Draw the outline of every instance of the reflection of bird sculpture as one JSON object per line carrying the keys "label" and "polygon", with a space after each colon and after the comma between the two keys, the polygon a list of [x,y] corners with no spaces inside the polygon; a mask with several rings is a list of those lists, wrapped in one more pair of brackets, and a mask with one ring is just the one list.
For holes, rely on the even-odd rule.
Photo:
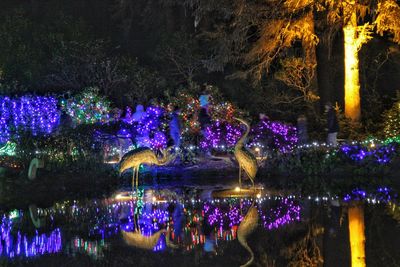
{"label": "reflection of bird sculpture", "polygon": [[254,254],[252,250],[249,246],[247,242],[247,237],[257,228],[259,217],[257,208],[254,205],[254,201],[252,205],[240,224],[239,225],[237,232],[237,238],[240,244],[250,253],[251,257],[249,261],[245,264],[240,267],[245,267],[250,265],[253,263],[254,259]]}
{"label": "reflection of bird sculpture", "polygon": [[235,146],[234,150],[234,154],[239,164],[239,184],[241,188],[241,169],[243,168],[244,171],[247,175],[251,181],[254,188],[254,181],[257,171],[257,162],[256,158],[249,150],[244,147],[244,144],[248,135],[250,131],[250,127],[248,123],[242,119],[236,118],[235,119],[242,123],[246,125],[246,131],[244,135],[239,139]]}
{"label": "reflection of bird sculpture", "polygon": [[166,236],[166,243],[167,247],[174,248],[176,248],[176,245],[175,245],[170,242],[169,231],[163,229],[159,231],[150,236],[145,236],[141,234],[140,230],[134,231],[136,232],[131,232],[121,231],[122,233],[123,238],[127,244],[135,247],[143,249],[152,250],[156,245],[162,233],[168,233]]}
{"label": "reflection of bird sculpture", "polygon": [[122,158],[120,164],[119,172],[122,173],[129,168],[133,168],[133,172],[132,187],[135,188],[135,178],[136,180],[136,189],[138,185],[139,168],[141,164],[146,164],[150,165],[154,164],[159,166],[168,164],[170,162],[176,157],[168,153],[169,148],[168,148],[162,152],[163,155],[161,159],[157,158],[156,154],[149,148],[145,147],[141,147],[128,152]]}
{"label": "reflection of bird sculpture", "polygon": [[[168,164],[176,157],[171,155],[168,151],[169,149],[162,151],[163,156],[160,160],[156,155],[150,148],[144,147],[133,150],[125,154],[122,158],[120,164],[119,172],[122,173],[129,168],[133,168],[133,174],[132,187],[135,188],[135,178],[136,180],[136,189],[138,186],[138,182],[139,168],[141,164],[146,164],[150,165],[154,164],[159,166]],[[122,231],[123,238],[127,244],[140,248],[145,249],[153,249],[157,243],[162,233],[166,233],[168,230],[161,230],[157,232],[150,236],[144,236],[137,225],[136,220],[134,215],[135,232],[130,232]],[[174,245],[169,242],[169,236],[166,236],[166,242],[168,247],[174,247]]]}

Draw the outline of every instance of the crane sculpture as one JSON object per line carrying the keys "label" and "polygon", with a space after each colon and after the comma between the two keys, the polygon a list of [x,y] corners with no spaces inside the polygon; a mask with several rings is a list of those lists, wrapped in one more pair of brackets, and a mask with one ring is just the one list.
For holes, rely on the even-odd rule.
{"label": "crane sculpture", "polygon": [[241,189],[241,176],[242,176],[241,172],[242,168],[252,183],[254,189],[254,182],[258,167],[256,158],[244,145],[247,137],[250,131],[250,125],[245,121],[241,119],[237,118],[234,118],[237,120],[242,123],[246,126],[246,131],[238,141],[235,146],[234,151],[235,158],[236,158],[239,164],[239,185]]}
{"label": "crane sculpture", "polygon": [[[159,165],[157,166],[165,165],[171,162],[175,157],[175,155],[172,155],[168,152],[170,148],[162,151],[162,158],[158,158],[154,152],[150,148],[142,147],[143,148],[138,148],[128,152],[122,157],[120,165],[119,171],[121,175],[127,169],[133,168],[132,191],[138,188],[139,168],[141,164],[153,165]],[[133,246],[144,249],[153,249],[157,243],[162,233],[170,233],[164,229],[157,232],[150,236],[144,236],[141,232],[139,226],[137,225],[135,215],[133,217],[135,228],[135,232],[130,232],[122,231],[123,238],[127,244]],[[175,246],[169,242],[169,237],[170,236],[166,237],[167,246],[172,247]]]}
{"label": "crane sculpture", "polygon": [[247,242],[247,237],[257,228],[259,219],[258,211],[254,204],[256,203],[254,201],[247,213],[241,222],[238,227],[237,233],[237,237],[240,244],[249,252],[251,257],[249,261],[243,265],[240,266],[242,267],[246,267],[252,264],[254,260],[254,254],[252,250],[249,246]]}
{"label": "crane sculpture", "polygon": [[165,229],[160,230],[150,236],[145,236],[141,233],[140,229],[136,229],[136,231],[134,232],[127,232],[122,230],[122,236],[124,240],[128,245],[143,249],[150,250],[154,249],[154,248],[157,244],[160,237],[163,232],[166,236],[165,237],[167,247],[175,249],[178,246],[170,242],[170,231]]}
{"label": "crane sculpture", "polygon": [[170,147],[162,151],[162,158],[159,159],[156,155],[150,148],[146,147],[142,147],[129,151],[121,158],[119,172],[121,174],[128,169],[133,168],[132,189],[138,188],[139,169],[140,165],[144,164],[151,165],[159,165],[157,166],[165,165],[169,163],[175,159],[176,155],[172,155],[168,152]]}

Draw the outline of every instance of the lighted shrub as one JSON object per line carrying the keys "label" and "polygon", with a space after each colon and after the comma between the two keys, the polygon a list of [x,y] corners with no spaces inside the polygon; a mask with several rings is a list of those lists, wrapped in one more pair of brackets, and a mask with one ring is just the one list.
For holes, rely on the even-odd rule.
{"label": "lighted shrub", "polygon": [[4,143],[11,138],[17,138],[21,133],[28,132],[35,136],[42,134],[50,134],[55,130],[59,123],[60,117],[60,113],[57,106],[57,100],[52,97],[48,97],[25,95],[25,96],[14,98],[0,96],[0,143]]}
{"label": "lighted shrub", "polygon": [[66,100],[62,100],[61,104],[63,109],[72,119],[75,124],[91,124],[100,122],[102,123],[106,123],[110,121],[110,102],[104,97],[99,95],[99,89],[94,87],[83,89],[83,92]]}
{"label": "lighted shrub", "polygon": [[387,110],[383,115],[384,119],[384,127],[383,132],[384,130],[384,136],[387,138],[395,138],[400,135],[400,100],[396,102],[395,102],[391,109]]}

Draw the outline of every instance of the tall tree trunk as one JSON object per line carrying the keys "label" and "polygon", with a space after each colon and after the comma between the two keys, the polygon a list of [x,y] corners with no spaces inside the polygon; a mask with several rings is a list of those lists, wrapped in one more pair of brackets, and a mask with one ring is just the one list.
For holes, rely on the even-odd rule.
{"label": "tall tree trunk", "polygon": [[354,9],[355,4],[354,0],[347,2],[343,5],[344,11],[344,17],[348,19],[346,24],[343,28],[344,38],[344,51],[345,57],[344,61],[345,69],[345,84],[344,88],[345,94],[345,116],[355,121],[359,121],[361,117],[360,94],[359,69],[359,60],[357,42],[357,15],[355,7]]}
{"label": "tall tree trunk", "polygon": [[334,102],[333,91],[334,91],[333,86],[333,77],[331,67],[330,53],[329,44],[330,40],[326,40],[325,38],[321,38],[317,48],[318,66],[317,64],[318,86],[318,93],[320,97],[320,109],[323,108],[323,105],[328,102]]}
{"label": "tall tree trunk", "polygon": [[[316,45],[308,40],[309,41],[303,41],[302,45],[303,47],[306,60],[306,62],[311,64],[315,66],[313,72],[314,70],[314,75],[311,81],[310,86],[311,90],[313,91],[315,95],[318,95],[318,87],[317,64],[317,56]],[[306,26],[310,27],[310,32],[314,33],[315,35],[315,20],[313,10],[309,10],[305,18],[306,22]],[[314,107],[314,111],[319,112],[318,103],[319,102],[315,102],[313,106]]]}
{"label": "tall tree trunk", "polygon": [[365,240],[366,242],[365,233],[364,210],[363,204],[359,202],[354,202],[349,205],[348,211],[349,227],[349,233],[351,253],[351,267],[366,267],[365,256]]}

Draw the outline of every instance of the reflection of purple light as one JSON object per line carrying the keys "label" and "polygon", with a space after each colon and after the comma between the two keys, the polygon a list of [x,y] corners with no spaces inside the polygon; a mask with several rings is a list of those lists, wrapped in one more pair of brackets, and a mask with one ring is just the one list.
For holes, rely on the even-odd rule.
{"label": "reflection of purple light", "polygon": [[[279,206],[268,211],[265,216],[263,211],[259,208],[259,213],[262,219],[264,227],[268,230],[271,230],[288,224],[300,220],[300,211],[301,209],[299,205],[295,204],[292,200],[286,199],[281,201]],[[210,226],[219,226],[220,228],[224,225],[228,225],[231,227],[239,225],[243,218],[238,207],[232,206],[228,212],[222,212],[220,207],[216,206],[213,207],[209,202],[204,205],[204,211],[208,218],[208,222]],[[251,204],[247,202],[248,206]]]}
{"label": "reflection of purple light", "polygon": [[300,211],[301,209],[299,205],[295,204],[292,200],[284,199],[277,208],[270,210],[270,213],[264,215],[262,212],[260,212],[264,227],[268,230],[276,229],[283,226],[291,223],[300,220]]}
{"label": "reflection of purple light", "polygon": [[16,239],[11,235],[12,225],[12,221],[5,217],[3,217],[1,227],[0,255],[2,255],[11,258],[18,256],[31,257],[39,255],[49,254],[56,253],[61,251],[62,245],[62,241],[60,229],[56,229],[51,232],[50,235],[36,233],[33,238],[29,238],[25,235],[22,236],[20,232],[17,233],[17,237]]}
{"label": "reflection of purple light", "polygon": [[[235,238],[237,227],[243,219],[252,202],[248,200],[243,200],[240,202],[232,201],[210,202],[195,204],[187,204],[181,211],[181,216],[172,216],[168,210],[168,204],[164,204],[147,203],[141,214],[138,214],[138,225],[143,235],[150,236],[162,229],[169,229],[173,234],[172,238],[177,242],[186,242],[179,238],[189,238],[191,247],[204,243],[204,236],[198,229],[202,229],[201,225],[211,226],[214,230],[216,239],[231,240]],[[69,205],[65,205],[59,210],[48,211],[51,216],[58,216],[67,217],[70,224],[79,225],[88,223],[92,226],[89,231],[90,238],[98,238],[105,239],[119,234],[122,229],[129,232],[134,231],[133,216],[133,212],[135,209],[135,202],[125,202],[102,205],[97,202],[84,205],[74,202]],[[294,203],[294,201],[285,199],[280,202],[278,206],[265,211],[259,205],[259,213],[264,226],[268,231],[299,220],[300,218],[300,207]],[[165,234],[161,236],[153,251],[165,250],[166,246]],[[179,228],[180,222],[185,227]],[[21,252],[24,248],[21,244]],[[174,229],[176,225],[178,228]]]}
{"label": "reflection of purple light", "polygon": [[353,189],[355,190],[352,190],[351,194],[346,194],[344,197],[344,201],[356,200],[360,200],[365,199],[367,194],[365,190],[357,189]]}

